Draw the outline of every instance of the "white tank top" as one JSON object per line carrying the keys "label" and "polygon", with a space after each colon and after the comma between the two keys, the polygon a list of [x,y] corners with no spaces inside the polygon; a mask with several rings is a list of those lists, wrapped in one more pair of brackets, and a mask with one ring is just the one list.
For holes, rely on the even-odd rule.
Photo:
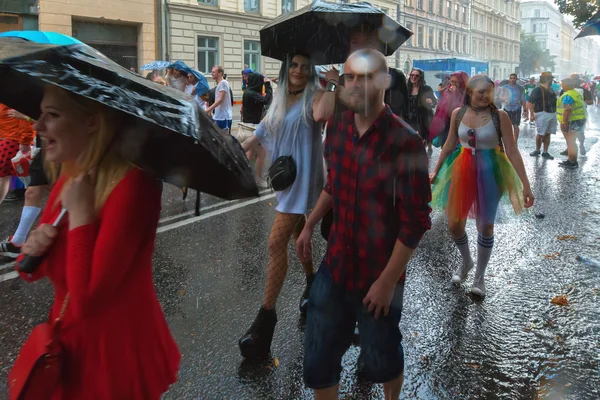
{"label": "white tank top", "polygon": [[[476,129],[471,128],[465,125],[461,121],[458,132],[460,143],[463,147],[471,149],[474,148],[483,150],[484,149],[493,149],[500,145],[499,144],[498,134],[492,119],[488,123],[480,128]],[[472,129],[475,131],[475,146],[469,146],[469,140],[474,138],[467,133]]]}

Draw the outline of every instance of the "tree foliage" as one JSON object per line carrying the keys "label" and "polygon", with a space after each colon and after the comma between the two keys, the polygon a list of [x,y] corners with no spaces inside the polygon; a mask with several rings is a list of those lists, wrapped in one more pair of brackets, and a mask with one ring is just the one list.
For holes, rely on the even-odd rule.
{"label": "tree foliage", "polygon": [[554,0],[556,5],[557,5],[561,14],[567,14],[574,17],[574,26],[579,29],[584,24],[600,9],[600,0]]}
{"label": "tree foliage", "polygon": [[523,32],[521,32],[520,64],[519,67],[520,71],[525,75],[530,75],[542,70],[542,69],[551,71],[555,68],[554,56],[551,55],[548,49],[542,49],[539,42],[531,35],[527,35]]}

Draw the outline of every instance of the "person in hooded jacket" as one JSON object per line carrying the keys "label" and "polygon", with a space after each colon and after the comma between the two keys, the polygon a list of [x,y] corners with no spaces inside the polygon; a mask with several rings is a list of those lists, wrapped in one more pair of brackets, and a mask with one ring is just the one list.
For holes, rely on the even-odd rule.
{"label": "person in hooded jacket", "polygon": [[[248,81],[246,90],[243,96],[242,103],[243,107],[242,122],[247,123],[258,124],[262,119],[264,113],[269,104],[271,103],[273,95],[272,87],[269,79],[258,73],[253,72],[248,74]],[[264,87],[265,94],[263,97],[263,85]]]}
{"label": "person in hooded jacket", "polygon": [[[259,73],[250,72],[248,76],[247,88],[244,92],[242,102],[242,123],[239,128],[238,139],[242,144],[249,136],[241,134],[242,132],[252,132],[256,129],[256,125],[260,123],[265,112],[272,100],[273,94],[272,88],[270,80]],[[246,154],[249,160],[256,159],[256,164],[257,185],[261,188],[266,188],[267,186],[263,176],[264,170],[264,164],[266,157],[266,151],[259,142],[248,150]],[[263,86],[265,94],[263,96]]]}

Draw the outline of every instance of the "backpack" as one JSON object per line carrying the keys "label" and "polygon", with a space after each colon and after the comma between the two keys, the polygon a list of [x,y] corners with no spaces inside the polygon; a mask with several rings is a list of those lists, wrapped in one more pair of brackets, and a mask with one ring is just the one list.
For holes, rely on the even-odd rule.
{"label": "backpack", "polygon": [[[499,114],[497,107],[496,109],[491,110],[491,117],[497,133],[499,142],[500,150],[504,153],[504,147],[502,139],[501,126]],[[461,122],[469,106],[465,105],[465,106],[461,107],[458,112],[455,120],[457,133]]]}

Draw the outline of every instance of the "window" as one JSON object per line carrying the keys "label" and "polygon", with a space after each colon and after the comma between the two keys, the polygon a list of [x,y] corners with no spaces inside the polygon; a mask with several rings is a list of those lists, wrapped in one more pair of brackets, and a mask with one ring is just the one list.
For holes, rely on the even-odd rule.
{"label": "window", "polygon": [[404,66],[404,72],[407,76],[409,74],[410,70],[410,63],[407,59],[407,61],[405,61]]}
{"label": "window", "polygon": [[479,56],[483,58],[484,56],[485,58],[484,47],[483,41],[480,41],[479,44]]}
{"label": "window", "polygon": [[547,32],[547,24],[542,24],[542,32]]}
{"label": "window", "polygon": [[405,0],[405,5],[408,7],[412,7],[412,0]]}
{"label": "window", "polygon": [[206,74],[211,72],[213,66],[218,65],[219,61],[219,40],[218,38],[198,36],[198,70]]}
{"label": "window", "polygon": [[440,29],[438,32],[438,46],[437,48],[441,50],[444,48],[444,31]]}
{"label": "window", "polygon": [[463,22],[467,23],[467,10],[465,6],[463,6],[462,9]]}
{"label": "window", "polygon": [[447,13],[446,17],[449,19],[453,18],[452,17],[452,3],[449,1],[447,1]]}
{"label": "window", "polygon": [[[413,46],[414,40],[414,35],[412,35],[406,43],[406,45],[410,47]],[[413,32],[413,25],[411,22],[407,22],[409,23],[406,23],[406,27],[409,31]]]}
{"label": "window", "polygon": [[535,9],[534,12],[534,16],[535,18],[539,18],[540,16],[540,11],[539,9]]}
{"label": "window", "polygon": [[460,52],[460,36],[461,35],[457,34],[455,36],[455,44],[454,51],[459,52]]}
{"label": "window", "polygon": [[474,29],[478,29],[478,14],[476,13],[474,13],[473,22],[473,27]]}
{"label": "window", "polygon": [[484,18],[483,14],[480,14],[480,28],[483,32],[484,26]]}
{"label": "window", "polygon": [[424,28],[422,25],[418,25],[417,32],[417,41],[418,47],[424,47]]}
{"label": "window", "polygon": [[293,0],[282,0],[282,11],[281,9],[282,14],[287,14],[292,12],[295,11],[295,1]]}
{"label": "window", "polygon": [[469,53],[468,51],[467,40],[467,36],[465,36],[467,35],[463,36],[463,45],[462,49],[463,53]]}
{"label": "window", "polygon": [[434,0],[429,0],[428,5],[428,12],[430,13],[434,13]]}
{"label": "window", "polygon": [[428,45],[431,49],[435,48],[435,37],[434,28],[429,28],[428,33]]}
{"label": "window", "polygon": [[203,4],[213,6],[218,6],[218,0],[198,0],[199,5],[200,4]]}
{"label": "window", "polygon": [[448,32],[447,34],[446,49],[447,50],[451,51],[452,49],[452,32]]}
{"label": "window", "polygon": [[244,43],[244,64],[248,65],[253,71],[260,71],[260,41],[255,41],[245,40]]}
{"label": "window", "polygon": [[443,16],[443,0],[438,0],[438,14],[439,16]]}
{"label": "window", "polygon": [[533,27],[532,32],[535,33],[536,33],[537,24],[533,24]]}
{"label": "window", "polygon": [[252,12],[256,13],[260,12],[260,0],[244,0],[244,8],[246,12]]}
{"label": "window", "polygon": [[423,10],[423,0],[417,0],[417,9],[422,10]]}
{"label": "window", "polygon": [[546,40],[544,39],[541,40],[539,40],[540,48],[541,46],[542,50],[545,50],[547,48],[546,44]]}

